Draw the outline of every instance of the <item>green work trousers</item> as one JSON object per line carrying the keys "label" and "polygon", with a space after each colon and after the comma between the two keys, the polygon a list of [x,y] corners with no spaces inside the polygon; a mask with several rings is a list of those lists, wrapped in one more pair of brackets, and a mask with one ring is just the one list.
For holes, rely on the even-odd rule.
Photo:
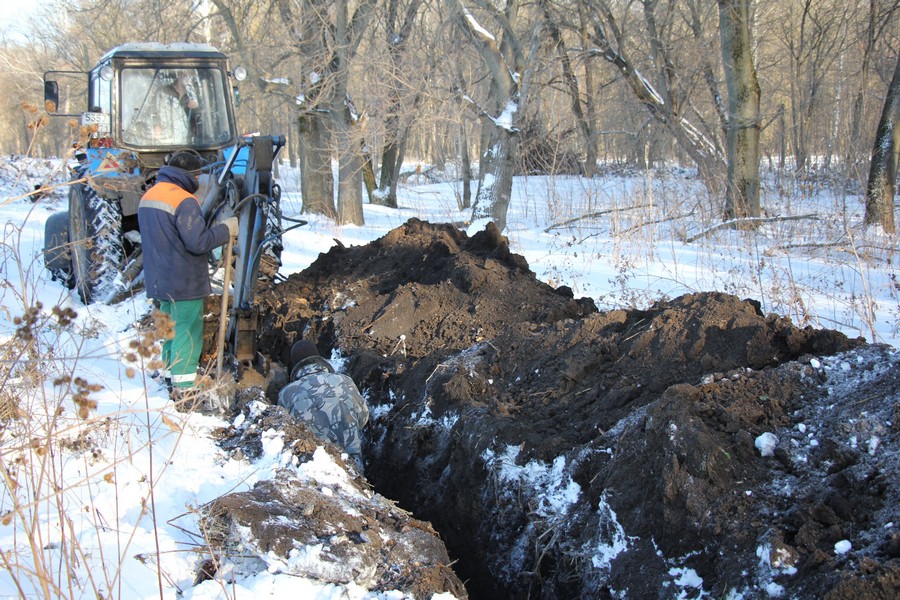
{"label": "green work trousers", "polygon": [[169,315],[174,324],[174,337],[163,344],[162,353],[162,359],[170,372],[172,384],[179,388],[187,388],[194,385],[203,344],[203,313],[204,299],[173,301],[160,301],[160,310]]}

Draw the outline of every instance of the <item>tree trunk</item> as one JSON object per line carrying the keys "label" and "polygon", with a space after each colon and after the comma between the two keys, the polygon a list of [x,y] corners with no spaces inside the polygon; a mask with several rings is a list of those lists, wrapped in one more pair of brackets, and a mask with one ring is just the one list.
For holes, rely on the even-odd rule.
{"label": "tree trunk", "polygon": [[460,210],[471,208],[471,184],[472,174],[469,150],[469,144],[466,124],[462,123],[460,127],[461,131],[460,154],[461,152],[462,170],[461,175],[463,191],[461,200],[459,203]]}
{"label": "tree trunk", "polygon": [[894,209],[894,198],[896,182],[896,170],[894,149],[895,143],[895,131],[894,122],[900,102],[900,55],[899,53],[893,74],[887,93],[876,133],[867,187],[864,223],[869,224],[880,224],[885,232],[889,234],[895,233]]}
{"label": "tree trunk", "polygon": [[338,0],[334,28],[335,38],[343,43],[335,49],[332,59],[334,83],[331,101],[331,120],[338,161],[338,224],[364,225],[362,205],[362,178],[363,166],[360,140],[355,134],[353,125],[354,117],[350,102],[349,91],[349,66],[351,47],[352,28],[348,10],[348,0]]}
{"label": "tree trunk", "polygon": [[347,107],[335,106],[331,112],[334,131],[334,138],[338,152],[339,174],[338,189],[337,224],[364,225],[364,219],[362,205],[362,175],[363,169],[362,156],[359,150],[359,141],[353,130],[350,111]]}
{"label": "tree trunk", "polygon": [[491,161],[486,173],[481,176],[478,189],[472,211],[472,221],[487,218],[493,221],[501,231],[505,229],[507,213],[511,200],[511,195],[517,139],[513,133],[503,128],[497,128],[493,144],[488,150],[482,153],[483,162],[488,154]]}
{"label": "tree trunk", "polygon": [[728,96],[728,122],[726,150],[727,164],[726,217],[756,217],[760,215],[759,146],[760,91],[752,54],[752,39],[750,30],[751,14],[751,2],[747,0],[718,0],[723,59]]}
{"label": "tree trunk", "polygon": [[[585,153],[585,158],[582,165],[582,171],[586,177],[592,177],[596,169],[596,136],[594,135],[592,123],[588,119],[582,101],[580,88],[559,27],[552,17],[545,0],[541,4],[551,40],[554,47],[559,55],[563,81],[570,103],[578,131],[581,137]],[[579,8],[579,13],[583,13],[583,9]],[[585,69],[590,73],[590,66]]]}
{"label": "tree trunk", "polygon": [[[585,157],[585,176],[592,177],[596,173],[598,157],[598,144],[597,125],[594,96],[595,90],[593,75],[593,63],[588,56],[584,56],[584,102],[585,118],[589,134]],[[590,35],[588,30],[587,17],[583,3],[579,3],[578,7],[579,17],[579,28],[583,47],[588,47]]]}
{"label": "tree trunk", "polygon": [[378,197],[377,190],[377,181],[375,175],[373,162],[371,154],[365,147],[365,142],[363,142],[361,152],[362,157],[363,183],[370,203],[375,204]]}
{"label": "tree trunk", "polygon": [[330,138],[321,113],[305,113],[298,118],[300,137],[299,152],[301,180],[301,190],[304,213],[321,214],[333,219],[337,214],[334,203],[334,184],[330,156]]}
{"label": "tree trunk", "polygon": [[[514,73],[523,78],[518,69],[518,42],[507,38],[513,35],[511,25],[504,33],[504,40],[499,48],[495,38],[475,22],[471,14],[464,8],[459,0],[445,0],[448,10],[464,33],[473,43],[491,74],[490,99],[495,115],[485,115],[479,178],[479,187],[472,210],[472,219],[490,218],[501,231],[505,228],[507,212],[511,198],[516,146],[515,132],[516,128],[514,124],[521,99],[519,95],[519,80]],[[513,24],[517,10],[516,0],[511,0],[507,6],[507,25]],[[506,59],[505,51],[515,56],[511,62]]]}
{"label": "tree trunk", "polygon": [[[399,142],[395,139],[391,139],[385,143],[383,149],[378,190],[374,197],[374,203],[380,205],[397,209],[396,186],[395,176],[399,175]],[[386,121],[386,129],[390,126],[390,115]],[[386,130],[386,134],[390,136],[397,133],[395,129],[393,133]]]}

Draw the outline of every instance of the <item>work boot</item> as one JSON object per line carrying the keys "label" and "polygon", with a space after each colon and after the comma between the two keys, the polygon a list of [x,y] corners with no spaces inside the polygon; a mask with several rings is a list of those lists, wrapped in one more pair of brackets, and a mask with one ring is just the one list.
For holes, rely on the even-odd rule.
{"label": "work boot", "polygon": [[155,370],[149,375],[152,380],[158,384],[160,390],[164,389],[171,394],[173,387],[171,376],[168,370]]}

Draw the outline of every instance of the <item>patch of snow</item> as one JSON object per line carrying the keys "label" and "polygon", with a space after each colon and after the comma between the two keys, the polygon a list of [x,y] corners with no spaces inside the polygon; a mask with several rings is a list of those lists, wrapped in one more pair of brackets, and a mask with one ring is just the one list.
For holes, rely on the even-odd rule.
{"label": "patch of snow", "polygon": [[628,549],[629,539],[625,534],[624,529],[617,519],[617,515],[608,503],[605,491],[600,499],[597,512],[599,516],[599,530],[598,539],[591,559],[593,568],[608,570],[613,560],[620,554]]}
{"label": "patch of snow", "polygon": [[496,41],[494,36],[480,25],[467,8],[463,8],[462,11],[464,19],[468,22],[471,29],[482,37],[492,41]]}
{"label": "patch of snow", "polygon": [[868,453],[874,456],[881,442],[880,438],[877,436],[873,436],[868,440],[867,445]]}
{"label": "patch of snow", "polygon": [[381,404],[383,405],[369,406],[370,414],[370,419],[374,421],[381,419],[385,417],[390,414],[391,410],[393,409],[393,405],[389,404]]}
{"label": "patch of snow", "polygon": [[518,109],[518,105],[514,100],[509,100],[503,112],[497,117],[493,119],[493,121],[497,127],[504,129],[508,131],[513,131],[513,118]]}
{"label": "patch of snow", "polygon": [[755,446],[763,457],[774,456],[774,451],[779,441],[776,435],[770,432],[765,432],[756,438],[754,444]]}
{"label": "patch of snow", "polygon": [[845,539],[838,542],[834,544],[834,550],[836,555],[843,555],[848,553],[852,548],[851,542]]}
{"label": "patch of snow", "polygon": [[688,568],[676,568],[674,567],[669,569],[668,574],[675,578],[674,584],[679,587],[702,588],[703,583],[703,579],[698,575],[694,569]]}
{"label": "patch of snow", "polygon": [[518,446],[507,445],[503,453],[499,455],[487,448],[481,456],[487,467],[496,473],[500,482],[519,493],[520,490],[527,495],[536,497],[537,501],[536,513],[543,518],[554,518],[566,515],[570,507],[578,501],[581,490],[580,485],[573,481],[566,471],[566,457],[558,456],[550,466],[541,461],[533,460],[521,466],[516,463],[520,450]]}

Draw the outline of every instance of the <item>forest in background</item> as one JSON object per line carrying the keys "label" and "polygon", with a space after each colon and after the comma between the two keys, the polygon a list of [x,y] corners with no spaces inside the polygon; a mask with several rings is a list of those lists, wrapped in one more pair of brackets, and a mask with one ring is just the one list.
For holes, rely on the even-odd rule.
{"label": "forest in background", "polygon": [[[510,177],[525,174],[594,174],[609,168],[645,168],[674,163],[696,169],[711,196],[723,198],[723,215],[759,217],[761,213],[742,195],[758,194],[760,171],[774,194],[813,193],[822,187],[861,197],[872,184],[872,157],[884,162],[882,180],[890,182],[888,208],[865,219],[893,232],[893,193],[896,159],[892,125],[897,102],[887,102],[900,86],[899,0],[791,0],[780,2],[677,0],[358,0],[201,0],[166,2],[155,0],[48,0],[31,23],[19,27],[25,34],[3,38],[0,80],[7,92],[0,114],[3,152],[62,157],[76,136],[71,121],[42,118],[42,73],[47,70],[87,70],[109,48],[132,41],[211,43],[247,68],[250,76],[240,87],[239,123],[244,131],[288,135],[290,163],[301,165],[304,210],[333,215],[341,222],[361,222],[364,189],[370,202],[394,206],[402,164],[457,165],[463,179],[477,178],[478,192],[463,188],[460,206],[486,204],[481,214],[502,223]],[[755,154],[735,154],[730,136],[750,131],[757,135]],[[738,112],[754,94],[753,86],[734,86],[751,75],[756,81],[757,108],[747,116]],[[735,169],[749,162],[751,174],[741,190]],[[751,60],[741,75],[739,55]]]}

